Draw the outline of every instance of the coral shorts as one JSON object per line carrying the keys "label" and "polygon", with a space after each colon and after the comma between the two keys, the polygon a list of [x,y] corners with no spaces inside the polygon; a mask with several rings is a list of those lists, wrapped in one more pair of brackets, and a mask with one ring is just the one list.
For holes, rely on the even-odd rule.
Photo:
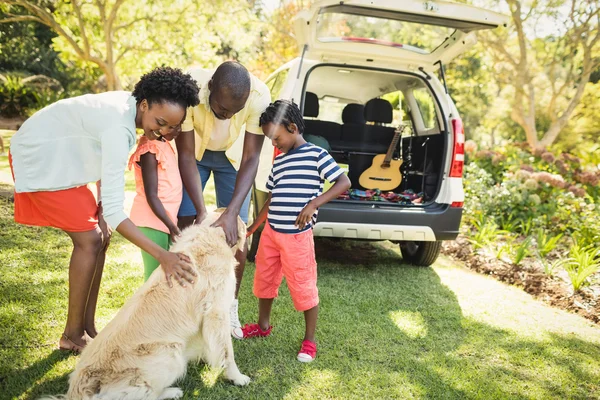
{"label": "coral shorts", "polygon": [[313,234],[312,229],[296,234],[287,234],[274,231],[267,222],[261,236],[256,261],[256,269],[253,292],[256,297],[268,299],[276,298],[284,275],[295,307],[299,311],[306,311],[319,304],[319,299],[317,285],[317,264],[315,258]]}
{"label": "coral shorts", "polygon": [[[82,232],[96,229],[98,222],[98,206],[93,192],[86,185],[63,190],[14,193],[14,218],[17,223],[36,226],[49,226],[70,232]],[[12,169],[12,157],[9,152],[9,162],[14,181],[14,173]]]}

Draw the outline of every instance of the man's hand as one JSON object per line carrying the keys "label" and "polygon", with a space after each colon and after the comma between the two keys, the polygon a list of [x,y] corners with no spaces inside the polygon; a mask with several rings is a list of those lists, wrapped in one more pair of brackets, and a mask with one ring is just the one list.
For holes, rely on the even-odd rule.
{"label": "man's hand", "polygon": [[173,287],[172,278],[174,278],[182,287],[186,287],[186,281],[192,284],[194,283],[194,279],[197,275],[192,266],[189,257],[181,253],[177,253],[165,251],[158,260],[164,272],[169,287]]}
{"label": "man's hand", "polygon": [[221,215],[211,226],[214,227],[221,227],[225,233],[226,239],[229,246],[232,247],[236,245],[238,240],[238,230],[237,215],[229,211],[228,207]]}
{"label": "man's hand", "polygon": [[308,202],[300,213],[295,222],[295,224],[298,228],[299,229],[303,229],[306,225],[311,220],[313,216],[316,211],[317,207],[316,204],[315,206],[312,200]]}
{"label": "man's hand", "polygon": [[106,250],[108,248],[112,234],[112,229],[106,222],[103,217],[103,213],[102,204],[100,203],[97,210],[98,216],[98,225],[102,233],[102,242],[103,250]]}

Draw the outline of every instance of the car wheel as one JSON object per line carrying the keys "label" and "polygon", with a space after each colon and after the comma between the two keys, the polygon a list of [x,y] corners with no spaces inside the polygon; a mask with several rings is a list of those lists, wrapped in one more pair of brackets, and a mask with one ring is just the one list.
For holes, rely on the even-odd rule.
{"label": "car wheel", "polygon": [[404,261],[410,264],[418,266],[429,266],[435,262],[439,255],[441,248],[442,241],[403,241],[399,244],[401,252]]}

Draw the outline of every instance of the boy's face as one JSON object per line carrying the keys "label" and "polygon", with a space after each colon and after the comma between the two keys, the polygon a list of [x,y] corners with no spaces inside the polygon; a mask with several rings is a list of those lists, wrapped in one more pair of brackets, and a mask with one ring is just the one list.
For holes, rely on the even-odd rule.
{"label": "boy's face", "polygon": [[278,148],[283,153],[287,153],[295,147],[299,133],[296,125],[292,123],[287,127],[281,124],[272,123],[263,124],[262,129],[264,133],[271,141],[274,147]]}

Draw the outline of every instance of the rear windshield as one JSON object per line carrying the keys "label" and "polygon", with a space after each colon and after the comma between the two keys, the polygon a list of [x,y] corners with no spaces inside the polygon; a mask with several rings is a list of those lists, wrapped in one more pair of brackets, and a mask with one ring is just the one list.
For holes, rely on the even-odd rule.
{"label": "rear windshield", "polygon": [[318,40],[322,42],[353,42],[366,43],[406,49],[422,54],[430,54],[455,32],[453,28],[376,17],[335,12],[323,12],[319,17],[317,31]]}

